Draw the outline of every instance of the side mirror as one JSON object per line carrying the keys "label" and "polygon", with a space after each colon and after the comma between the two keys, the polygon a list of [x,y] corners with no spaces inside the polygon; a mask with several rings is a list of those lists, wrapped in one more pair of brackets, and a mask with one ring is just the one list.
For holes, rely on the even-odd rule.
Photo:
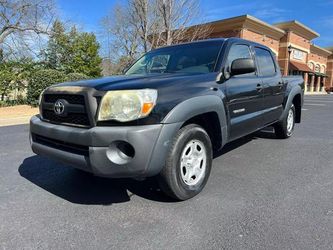
{"label": "side mirror", "polygon": [[242,58],[240,59],[236,59],[232,62],[231,67],[231,72],[230,72],[232,76],[235,75],[239,75],[243,74],[252,73],[256,71],[256,66],[255,68],[254,59]]}

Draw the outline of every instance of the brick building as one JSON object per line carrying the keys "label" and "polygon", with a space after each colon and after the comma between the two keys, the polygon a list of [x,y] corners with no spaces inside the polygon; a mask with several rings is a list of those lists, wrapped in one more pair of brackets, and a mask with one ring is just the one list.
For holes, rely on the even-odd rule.
{"label": "brick building", "polygon": [[333,47],[329,48],[323,48],[314,44],[312,40],[320,36],[319,34],[303,24],[297,21],[291,21],[274,24],[269,24],[249,15],[240,16],[216,21],[201,25],[209,25],[211,30],[210,38],[225,37],[239,37],[260,43],[270,47],[277,57],[283,75],[293,74],[296,75],[303,75],[306,85],[306,92],[323,92],[327,89],[333,86]]}

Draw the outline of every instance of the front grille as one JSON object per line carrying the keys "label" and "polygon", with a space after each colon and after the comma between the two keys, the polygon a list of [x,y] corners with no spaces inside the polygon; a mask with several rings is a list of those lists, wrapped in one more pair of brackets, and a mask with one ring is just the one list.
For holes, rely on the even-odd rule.
{"label": "front grille", "polygon": [[[87,106],[85,102],[85,98],[83,95],[73,94],[46,94],[43,96],[42,109],[42,118],[52,123],[60,124],[77,126],[84,127],[90,127],[91,124],[87,110]],[[56,101],[61,99],[67,102],[66,110],[66,114],[62,116],[58,115],[54,112],[54,105]]]}
{"label": "front grille", "polygon": [[40,135],[34,134],[32,134],[32,138],[34,142],[50,147],[56,149],[61,150],[72,153],[87,156],[89,156],[89,147],[87,146],[80,145],[66,142],[45,137]]}
{"label": "front grille", "polygon": [[68,103],[73,104],[85,105],[84,96],[80,95],[66,94],[45,94],[44,97],[44,102],[51,103],[55,103],[57,100],[62,99],[66,100]]}
{"label": "front grille", "polygon": [[57,123],[61,123],[78,125],[89,126],[90,124],[89,120],[86,114],[69,113],[66,117],[59,116],[54,113],[54,111],[48,110],[43,110],[43,118],[50,121]]}

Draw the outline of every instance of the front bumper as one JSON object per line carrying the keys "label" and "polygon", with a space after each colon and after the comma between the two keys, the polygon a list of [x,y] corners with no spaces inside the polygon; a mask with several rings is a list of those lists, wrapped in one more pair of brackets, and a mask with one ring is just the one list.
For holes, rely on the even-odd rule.
{"label": "front bumper", "polygon": [[[169,148],[171,140],[180,127],[180,123],[148,125],[141,126],[111,127],[95,127],[88,129],[58,125],[53,124],[42,121],[38,116],[33,116],[30,121],[30,130],[31,146],[34,153],[46,156],[100,176],[107,177],[146,177],[158,174],[164,166],[165,161]],[[128,145],[124,148],[129,148],[132,150],[123,151],[124,147],[118,145]],[[131,152],[128,154],[123,154],[127,151]]]}

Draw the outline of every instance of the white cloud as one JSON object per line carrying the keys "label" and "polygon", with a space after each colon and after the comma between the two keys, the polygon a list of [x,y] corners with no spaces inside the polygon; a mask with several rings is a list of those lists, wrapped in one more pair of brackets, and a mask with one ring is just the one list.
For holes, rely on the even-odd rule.
{"label": "white cloud", "polygon": [[285,16],[290,12],[287,10],[271,6],[262,6],[260,10],[256,10],[254,13],[254,17],[255,16],[262,19],[269,19],[272,23],[280,21],[285,20]]}
{"label": "white cloud", "polygon": [[219,8],[210,9],[206,12],[206,16],[210,21],[217,20],[229,17],[242,15],[249,14],[261,19],[263,19],[271,23],[278,22],[286,19],[286,16],[291,12],[286,9],[279,8],[270,3],[266,4],[262,4],[262,2],[255,1],[250,3],[234,5],[227,6]]}

